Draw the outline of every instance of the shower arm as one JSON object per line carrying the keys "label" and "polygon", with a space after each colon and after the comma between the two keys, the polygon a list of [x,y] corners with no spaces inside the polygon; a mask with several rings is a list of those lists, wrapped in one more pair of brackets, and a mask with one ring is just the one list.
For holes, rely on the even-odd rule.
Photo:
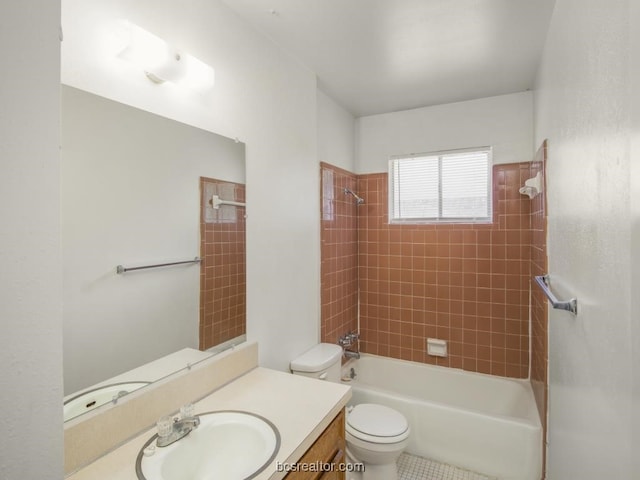
{"label": "shower arm", "polygon": [[364,199],[359,196],[349,188],[344,188],[344,194],[347,195],[352,195],[356,200],[357,204],[362,204],[365,202]]}

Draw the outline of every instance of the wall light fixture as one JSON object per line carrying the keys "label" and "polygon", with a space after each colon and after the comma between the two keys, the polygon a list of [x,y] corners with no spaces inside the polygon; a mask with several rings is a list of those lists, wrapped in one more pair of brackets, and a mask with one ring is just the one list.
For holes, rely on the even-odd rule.
{"label": "wall light fixture", "polygon": [[213,68],[191,55],[168,45],[165,41],[136,25],[127,21],[125,26],[126,42],[126,47],[119,53],[119,57],[136,65],[143,71],[149,79],[155,83],[171,82],[177,85],[200,91],[204,91],[213,87],[215,82],[215,73]]}

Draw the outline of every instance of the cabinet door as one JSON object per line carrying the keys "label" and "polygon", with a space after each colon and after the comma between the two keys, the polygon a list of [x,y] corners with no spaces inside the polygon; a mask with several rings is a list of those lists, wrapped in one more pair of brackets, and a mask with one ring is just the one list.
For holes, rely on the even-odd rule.
{"label": "cabinet door", "polygon": [[333,471],[325,472],[319,478],[319,480],[345,480],[345,473],[339,471],[340,464],[344,463],[344,451],[340,448],[331,462],[333,466]]}
{"label": "cabinet door", "polygon": [[345,440],[344,411],[341,411],[315,442],[307,451],[297,463],[311,465],[311,464],[324,465],[333,464],[332,471],[323,471],[305,472],[303,471],[291,472],[286,476],[286,480],[344,480],[345,476],[344,472],[339,472],[339,464],[344,462]]}

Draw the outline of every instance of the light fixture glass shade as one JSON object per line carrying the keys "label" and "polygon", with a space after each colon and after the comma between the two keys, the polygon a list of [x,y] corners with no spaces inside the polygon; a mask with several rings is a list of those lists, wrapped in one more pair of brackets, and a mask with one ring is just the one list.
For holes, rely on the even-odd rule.
{"label": "light fixture glass shade", "polygon": [[180,80],[176,82],[180,85],[191,89],[203,91],[212,88],[215,83],[215,73],[213,68],[189,54],[183,54],[183,63],[185,67],[185,74]]}
{"label": "light fixture glass shade", "polygon": [[215,80],[215,76],[213,68],[193,56],[175,49],[170,46],[163,40],[149,32],[134,24],[127,22],[127,46],[120,52],[119,57],[136,65],[144,71],[150,79],[156,83],[171,82],[192,89],[203,91],[213,87]]}

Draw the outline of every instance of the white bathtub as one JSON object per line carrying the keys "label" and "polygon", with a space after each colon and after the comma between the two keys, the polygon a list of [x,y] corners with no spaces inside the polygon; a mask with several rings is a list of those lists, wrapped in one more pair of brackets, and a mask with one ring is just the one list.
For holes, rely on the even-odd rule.
{"label": "white bathtub", "polygon": [[406,452],[464,468],[502,479],[517,480],[540,480],[542,469],[542,427],[529,380],[517,380],[371,355],[363,354],[359,360],[351,360],[343,366],[343,378],[353,367],[357,375],[353,381],[348,382],[353,388],[352,403],[378,403],[392,407],[404,414],[410,424],[411,436]]}

